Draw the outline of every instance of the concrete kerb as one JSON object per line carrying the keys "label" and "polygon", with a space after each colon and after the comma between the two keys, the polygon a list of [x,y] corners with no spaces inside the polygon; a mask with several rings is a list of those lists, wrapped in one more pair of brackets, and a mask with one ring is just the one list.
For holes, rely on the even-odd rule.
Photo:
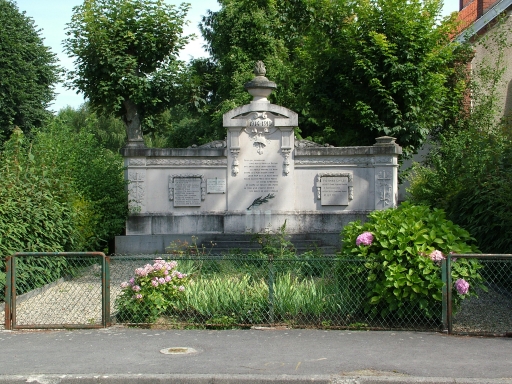
{"label": "concrete kerb", "polygon": [[423,377],[365,376],[334,376],[320,375],[307,377],[283,375],[276,376],[246,375],[170,375],[166,374],[110,375],[89,375],[22,375],[0,376],[0,383],[7,383],[12,384],[23,383],[46,384],[132,384],[246,384],[308,384],[312,383],[319,384],[405,384],[409,383],[436,384],[512,384],[512,379],[484,379],[462,378]]}

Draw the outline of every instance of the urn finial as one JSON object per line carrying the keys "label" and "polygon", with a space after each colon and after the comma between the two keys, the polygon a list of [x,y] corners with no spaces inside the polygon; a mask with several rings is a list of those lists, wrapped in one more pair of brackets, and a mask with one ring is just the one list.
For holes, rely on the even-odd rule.
{"label": "urn finial", "polygon": [[245,89],[253,96],[253,103],[259,103],[263,102],[268,103],[267,97],[271,94],[273,90],[277,88],[276,84],[265,77],[266,69],[264,64],[262,60],[255,62],[254,71],[255,77],[244,85]]}
{"label": "urn finial", "polygon": [[260,60],[255,63],[254,72],[254,74],[257,76],[265,76],[266,72],[266,69],[264,64],[263,61]]}

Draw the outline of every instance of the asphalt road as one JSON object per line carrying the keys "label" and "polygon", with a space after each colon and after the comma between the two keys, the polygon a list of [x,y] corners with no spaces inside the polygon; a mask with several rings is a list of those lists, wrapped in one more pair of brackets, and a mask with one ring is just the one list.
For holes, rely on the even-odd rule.
{"label": "asphalt road", "polygon": [[39,383],[43,384],[72,383],[275,383],[427,383],[512,383],[512,338],[492,338],[449,336],[441,333],[370,331],[335,331],[288,329],[246,330],[156,330],[113,327],[99,330],[15,331],[0,331],[0,383]]}

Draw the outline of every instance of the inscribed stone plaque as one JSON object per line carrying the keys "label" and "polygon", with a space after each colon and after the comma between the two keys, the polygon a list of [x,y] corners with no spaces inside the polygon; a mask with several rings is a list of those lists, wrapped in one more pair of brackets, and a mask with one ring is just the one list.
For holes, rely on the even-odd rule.
{"label": "inscribed stone plaque", "polygon": [[244,159],[243,166],[243,170],[244,190],[247,192],[254,192],[263,194],[272,193],[278,193],[278,179],[279,171],[277,162],[264,159]]}
{"label": "inscribed stone plaque", "polygon": [[321,205],[349,205],[348,182],[348,177],[322,177],[321,182]]}
{"label": "inscribed stone plaque", "polygon": [[201,178],[197,177],[174,177],[174,207],[197,206],[201,206]]}
{"label": "inscribed stone plaque", "polygon": [[207,179],[207,193],[210,194],[216,194],[214,193],[222,194],[226,193],[226,179],[220,179],[217,178],[213,179]]}

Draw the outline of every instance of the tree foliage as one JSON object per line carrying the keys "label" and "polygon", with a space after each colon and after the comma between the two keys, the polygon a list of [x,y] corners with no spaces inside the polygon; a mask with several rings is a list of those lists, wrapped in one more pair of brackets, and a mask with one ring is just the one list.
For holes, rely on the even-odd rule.
{"label": "tree foliage", "polygon": [[58,119],[65,122],[73,134],[83,132],[93,134],[97,143],[101,147],[116,153],[123,147],[126,141],[126,130],[124,124],[119,119],[112,115],[99,115],[92,110],[88,102],[75,109],[69,106],[60,110],[57,115]]}
{"label": "tree foliage", "polygon": [[[301,44],[303,37],[301,33],[306,31],[311,18],[307,13],[307,1],[299,0],[280,2],[269,0],[220,0],[221,8],[218,12],[209,11],[200,24],[201,32],[207,43],[206,47],[210,55],[208,72],[200,72],[199,75],[210,75],[207,84],[209,91],[206,103],[212,107],[206,112],[210,114],[212,123],[217,127],[222,125],[222,114],[233,108],[249,102],[251,98],[244,89],[243,84],[252,79],[254,63],[259,60],[265,61],[268,77],[278,84],[278,91],[271,94],[271,101],[295,110],[300,107],[298,103],[299,90],[298,85],[301,79],[300,66],[295,50]],[[212,82],[210,73],[215,76]]]}
{"label": "tree foliage", "polygon": [[[376,0],[358,2],[343,6],[338,2],[322,2],[317,14],[325,22],[317,23],[306,40],[303,56],[305,63],[307,83],[304,90],[311,118],[315,120],[322,129],[320,135],[328,140],[340,143],[367,145],[373,144],[374,138],[382,135],[395,136],[406,154],[418,149],[425,140],[431,130],[443,124],[444,105],[452,96],[448,80],[453,71],[455,45],[449,43],[450,33],[454,27],[453,20],[446,20],[438,25],[442,2],[438,0]],[[460,91],[455,97],[461,97]]]}
{"label": "tree foliage", "polygon": [[512,253],[512,245],[512,205],[509,197],[512,193],[512,139],[509,120],[500,118],[498,90],[503,83],[503,75],[506,68],[506,58],[504,54],[512,45],[506,25],[498,24],[476,43],[488,47],[487,58],[474,66],[468,92],[471,97],[471,108],[462,109],[456,124],[435,136],[435,145],[424,164],[416,164],[408,177],[411,183],[409,191],[411,201],[445,209],[450,219],[467,229],[477,240],[482,251],[492,253]]}
{"label": "tree foliage", "polygon": [[26,16],[24,12],[20,12],[15,3],[9,0],[0,0],[0,140],[0,144],[8,139],[14,126],[18,126],[23,132],[28,133],[34,128],[41,126],[49,114],[47,109],[54,97],[53,85],[58,81],[60,73],[55,54],[43,44],[43,40],[32,19]]}
{"label": "tree foliage", "polygon": [[396,137],[407,153],[415,151],[425,140],[430,131],[444,126],[455,117],[450,108],[462,98],[463,87],[454,87],[454,62],[467,61],[467,55],[449,42],[450,33],[455,27],[454,16],[440,21],[441,0],[379,0],[354,2],[343,0],[328,1],[294,0],[279,2],[268,0],[221,0],[221,10],[207,14],[200,26],[219,79],[210,93],[213,97],[207,100],[212,106],[209,112],[214,123],[219,123],[222,113],[249,100],[242,85],[251,78],[252,65],[257,60],[263,60],[267,66],[269,78],[279,85],[272,100],[299,112],[302,135],[318,141],[339,145],[372,145],[377,136],[388,135]]}
{"label": "tree foliage", "polygon": [[71,22],[67,26],[67,37],[64,43],[66,52],[75,59],[75,70],[69,73],[69,86],[83,93],[90,103],[90,107],[101,115],[115,114],[121,117],[126,125],[129,140],[142,141],[140,123],[144,121],[146,127],[151,127],[151,116],[160,113],[176,101],[179,93],[179,77],[181,64],[176,58],[177,52],[188,42],[188,37],[182,37],[185,16],[190,6],[184,3],[177,7],[167,4],[162,0],[85,0],[83,5],[75,7]]}

